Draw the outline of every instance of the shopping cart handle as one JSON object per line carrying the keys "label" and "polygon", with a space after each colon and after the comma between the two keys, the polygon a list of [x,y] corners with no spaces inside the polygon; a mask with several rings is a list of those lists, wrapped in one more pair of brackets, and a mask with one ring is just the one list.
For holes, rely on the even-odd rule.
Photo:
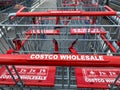
{"label": "shopping cart handle", "polygon": [[47,66],[76,66],[85,67],[89,67],[93,66],[94,67],[120,67],[120,58],[119,56],[115,56],[99,55],[95,55],[79,54],[0,54],[0,64],[3,65],[32,65]]}
{"label": "shopping cart handle", "polygon": [[79,10],[75,11],[51,11],[37,12],[19,12],[10,14],[9,17],[12,16],[24,17],[22,16],[26,17],[39,16],[112,16],[117,14],[117,12],[112,10],[108,8],[108,10],[111,10],[109,11],[77,11]]}

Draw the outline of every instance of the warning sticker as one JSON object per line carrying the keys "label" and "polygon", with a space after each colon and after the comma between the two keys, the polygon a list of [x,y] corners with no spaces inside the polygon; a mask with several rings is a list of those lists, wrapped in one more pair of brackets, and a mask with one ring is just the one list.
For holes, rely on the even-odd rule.
{"label": "warning sticker", "polygon": [[[77,86],[78,87],[82,88],[80,87],[91,88],[109,88],[110,84],[112,84],[118,76],[120,72],[120,69],[118,68],[106,68],[108,69],[104,68],[76,68],[75,70],[76,74]],[[120,83],[120,79],[119,79],[116,84]]]}
{"label": "warning sticker", "polygon": [[[15,66],[17,71],[17,72],[24,83],[24,84],[30,86],[28,85],[33,86],[35,85],[40,86],[53,86],[54,84],[55,72],[56,68],[54,67],[46,67],[38,66],[40,67],[36,66]],[[2,67],[0,70],[0,84],[3,84],[14,85],[15,83],[12,78],[10,74],[8,72],[5,67]],[[12,67],[13,66],[9,66],[9,68],[11,72],[16,80],[17,81],[19,82],[19,79],[15,71]]]}
{"label": "warning sticker", "polygon": [[32,29],[34,30],[28,30],[26,33],[26,35],[36,35],[39,34],[37,35],[41,34],[52,35],[59,35],[60,34],[60,30],[36,30]]}
{"label": "warning sticker", "polygon": [[92,35],[99,34],[106,34],[106,33],[103,29],[99,28],[87,28],[89,29],[85,28],[71,28],[70,31],[71,34],[78,34],[83,35],[88,33],[89,34],[94,34]]}

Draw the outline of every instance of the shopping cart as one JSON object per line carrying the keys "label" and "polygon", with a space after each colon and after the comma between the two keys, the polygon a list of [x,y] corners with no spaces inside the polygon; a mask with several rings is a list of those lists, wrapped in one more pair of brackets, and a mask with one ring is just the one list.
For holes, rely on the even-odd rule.
{"label": "shopping cart", "polygon": [[102,3],[104,1],[96,0],[60,0],[57,2],[58,4],[57,3],[58,7],[62,7],[61,6],[66,8],[71,7],[77,8],[77,9],[81,7],[95,7],[93,8],[100,6],[99,3],[100,1]]}
{"label": "shopping cart", "polygon": [[[119,79],[117,78],[120,72],[120,63],[119,59],[120,59],[119,47],[116,42],[118,40],[119,32],[119,25],[114,25],[110,24],[104,25],[102,22],[106,16],[115,16],[120,13],[113,10],[107,6],[101,8],[104,9],[93,9],[96,11],[88,11],[89,7],[84,10],[80,10],[66,9],[66,11],[60,10],[58,11],[54,9],[50,9],[49,11],[33,12],[24,12],[25,7],[21,8],[17,13],[11,13],[9,16],[9,21],[4,22],[0,25],[3,27],[1,33],[4,33],[0,40],[0,64],[2,65],[0,71],[0,81],[1,89],[21,89],[19,90],[27,89],[34,90],[40,89],[45,90],[49,89],[58,90],[74,89],[76,90],[80,88],[101,88],[99,89],[109,88],[119,84]],[[9,32],[7,29],[8,27],[13,27]],[[116,78],[116,82],[113,86],[112,82],[113,83]],[[91,21],[94,22],[94,23],[89,22]]]}

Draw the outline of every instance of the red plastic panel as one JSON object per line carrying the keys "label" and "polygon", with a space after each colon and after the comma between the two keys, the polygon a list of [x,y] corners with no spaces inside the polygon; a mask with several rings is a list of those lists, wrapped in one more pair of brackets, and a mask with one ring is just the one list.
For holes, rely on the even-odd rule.
{"label": "red plastic panel", "polygon": [[114,12],[111,8],[106,8],[110,11],[87,11],[89,12],[85,11],[77,11],[79,10],[75,11],[54,11],[40,12],[20,12],[16,13],[16,16],[20,17],[24,17],[22,16],[26,17],[39,16],[112,16],[117,14],[115,10]]}
{"label": "red plastic panel", "polygon": [[28,30],[26,33],[26,35],[32,35],[41,34],[54,35],[59,35],[60,34],[60,30]]}
{"label": "red plastic panel", "polygon": [[106,34],[106,32],[100,28],[88,28],[90,29],[84,28],[71,28],[70,31],[71,34],[74,35],[78,34],[81,35],[87,34],[87,33],[95,35],[93,34]]}
{"label": "red plastic panel", "polygon": [[[78,88],[109,88],[109,86],[111,83],[112,85],[114,81],[120,72],[120,68],[75,68],[76,77],[77,85]],[[119,83],[120,83],[120,79],[116,82]]]}
{"label": "red plastic panel", "polygon": [[[54,86],[55,77],[56,67],[52,67],[46,66],[42,67],[44,66],[16,66],[17,71],[19,74],[23,82],[26,86]],[[15,85],[15,83],[8,72],[4,66],[0,69],[0,85]],[[16,76],[15,72],[11,66],[9,66],[10,69],[14,76],[17,81],[19,81],[17,75]]]}
{"label": "red plastic panel", "polygon": [[101,55],[97,55],[93,54],[95,55],[79,54],[14,54],[16,55],[12,54],[0,54],[0,64],[3,65],[33,65],[48,66],[77,66],[86,67],[84,66],[91,67],[91,66],[98,67],[120,67],[120,56],[111,56]]}

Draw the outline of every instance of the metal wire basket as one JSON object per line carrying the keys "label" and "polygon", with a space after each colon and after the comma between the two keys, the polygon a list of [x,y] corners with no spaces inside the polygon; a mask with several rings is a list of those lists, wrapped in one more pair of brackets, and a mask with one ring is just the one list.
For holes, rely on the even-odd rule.
{"label": "metal wire basket", "polygon": [[[17,13],[11,13],[9,16],[9,20],[1,23],[1,29],[0,50],[1,54],[0,55],[0,64],[2,65],[0,71],[0,81],[1,89],[10,89],[17,90],[15,89],[25,90],[29,89],[34,90],[40,89],[45,90],[49,89],[54,90],[63,89],[61,90],[72,89],[78,90],[81,88],[89,88],[87,89],[94,88],[101,89],[113,87],[114,86],[109,86],[115,81],[115,77],[117,81],[115,85],[119,85],[119,80],[117,77],[119,75],[120,69],[119,70],[120,63],[119,58],[120,60],[120,50],[119,52],[120,47],[118,43],[119,35],[120,31],[119,30],[120,26],[117,24],[113,25],[113,22],[105,24],[104,19],[110,20],[107,16],[115,16],[119,13],[106,6],[102,10],[98,9],[88,9],[93,7],[84,7],[81,9],[74,10],[71,6],[68,10],[64,7],[58,9],[60,10],[55,9],[45,10],[47,11],[33,12],[27,12],[23,11],[25,7],[21,8]],[[111,72],[115,72],[115,74]],[[101,86],[97,85],[100,84]]]}

